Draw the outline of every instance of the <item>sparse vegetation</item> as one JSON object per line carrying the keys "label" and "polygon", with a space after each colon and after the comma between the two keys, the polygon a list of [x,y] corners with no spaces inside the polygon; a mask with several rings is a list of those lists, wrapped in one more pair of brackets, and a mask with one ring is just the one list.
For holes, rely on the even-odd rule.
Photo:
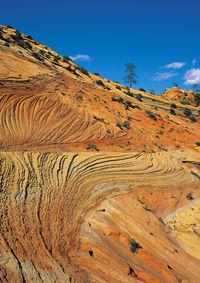
{"label": "sparse vegetation", "polygon": [[190,191],[186,196],[187,199],[189,200],[193,200],[192,193]]}
{"label": "sparse vegetation", "polygon": [[141,248],[139,244],[139,243],[136,242],[134,238],[133,238],[129,240],[130,244],[131,244],[130,251],[133,253],[137,252],[138,249]]}
{"label": "sparse vegetation", "polygon": [[156,115],[152,112],[148,110],[146,110],[145,113],[149,115],[149,117],[155,120],[157,120]]}
{"label": "sparse vegetation", "polygon": [[83,67],[78,67],[77,69],[84,74],[88,76],[89,76],[89,72],[82,66]]}
{"label": "sparse vegetation", "polygon": [[190,102],[188,100],[184,99],[185,100],[181,100],[180,103],[184,105],[190,105]]}
{"label": "sparse vegetation", "polygon": [[67,56],[63,56],[63,61],[64,63],[68,63],[70,60],[71,59]]}
{"label": "sparse vegetation", "polygon": [[123,126],[124,127],[128,129],[130,129],[130,122],[128,121],[124,121]]}
{"label": "sparse vegetation", "polygon": [[137,94],[136,97],[137,100],[141,102],[142,102],[142,100],[143,96],[141,94]]}
{"label": "sparse vegetation", "polygon": [[189,116],[189,118],[192,122],[196,122],[197,121],[195,116],[194,115],[190,115],[192,116]]}
{"label": "sparse vegetation", "polygon": [[122,126],[120,122],[116,122],[116,126],[119,127],[122,131]]}
{"label": "sparse vegetation", "polygon": [[97,80],[96,83],[101,86],[105,87],[105,86],[102,80]]}
{"label": "sparse vegetation", "polygon": [[39,53],[35,52],[33,52],[32,55],[33,57],[40,61],[42,61],[42,58],[41,58]]}
{"label": "sparse vegetation", "polygon": [[190,109],[189,108],[185,108],[187,109],[184,109],[183,113],[187,116],[190,117],[188,116],[192,115],[192,113]]}
{"label": "sparse vegetation", "polygon": [[90,145],[86,148],[89,149],[95,149],[96,151],[100,151],[99,150],[95,144],[88,144]]}
{"label": "sparse vegetation", "polygon": [[173,115],[176,115],[176,113],[174,109],[170,109],[170,113]]}
{"label": "sparse vegetation", "polygon": [[175,103],[172,103],[170,107],[176,109],[177,107]]}

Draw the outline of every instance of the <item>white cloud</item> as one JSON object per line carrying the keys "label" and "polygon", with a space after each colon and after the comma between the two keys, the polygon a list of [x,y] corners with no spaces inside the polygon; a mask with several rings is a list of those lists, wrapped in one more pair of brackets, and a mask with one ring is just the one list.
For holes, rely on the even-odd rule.
{"label": "white cloud", "polygon": [[163,72],[165,73],[156,72],[154,77],[151,79],[154,81],[162,81],[173,77],[177,75],[177,73],[175,73],[172,71],[168,72]]}
{"label": "white cloud", "polygon": [[193,59],[192,62],[192,64],[194,67],[197,62],[197,59]]}
{"label": "white cloud", "polygon": [[198,68],[193,68],[189,70],[188,70],[184,76],[185,82],[183,83],[187,85],[200,84],[200,69]]}
{"label": "white cloud", "polygon": [[70,56],[70,58],[74,61],[90,61],[91,60],[90,56],[86,55],[79,54],[75,56]]}
{"label": "white cloud", "polygon": [[168,64],[163,67],[160,68],[166,68],[179,69],[183,67],[183,66],[187,64],[184,62],[175,62]]}

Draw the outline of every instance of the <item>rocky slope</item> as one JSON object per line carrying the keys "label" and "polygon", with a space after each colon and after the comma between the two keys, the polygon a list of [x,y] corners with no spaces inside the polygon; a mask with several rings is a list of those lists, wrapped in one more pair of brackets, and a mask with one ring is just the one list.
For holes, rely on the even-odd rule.
{"label": "rocky slope", "polygon": [[[63,57],[51,49],[12,29],[2,26],[0,30],[0,205],[0,282],[198,282],[200,275],[200,263],[198,255],[193,253],[195,247],[182,249],[170,227],[166,226],[162,219],[177,209],[191,203],[188,193],[194,200],[200,196],[200,184],[199,107],[176,103],[176,108],[171,107],[172,100],[131,89],[90,73],[76,65],[67,56]],[[194,214],[189,221],[197,223],[199,218]],[[138,244],[135,251],[131,245],[135,240]],[[199,244],[198,234],[194,243]]]}

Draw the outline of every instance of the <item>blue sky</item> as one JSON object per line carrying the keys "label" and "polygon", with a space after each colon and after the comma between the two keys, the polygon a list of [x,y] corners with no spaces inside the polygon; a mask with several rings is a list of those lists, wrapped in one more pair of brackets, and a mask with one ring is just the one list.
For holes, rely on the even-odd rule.
{"label": "blue sky", "polygon": [[79,58],[76,63],[84,67],[91,72],[99,72],[102,77],[125,84],[123,80],[125,73],[125,63],[132,62],[137,66],[138,83],[132,87],[136,88],[155,89],[156,93],[161,92],[166,88],[172,87],[175,81],[181,88],[192,89],[194,83],[200,83],[200,0],[110,0],[76,0],[72,1],[64,0],[53,1],[49,0],[19,0],[10,0],[1,2],[1,24],[10,25],[24,33],[45,44],[61,54],[69,56],[86,55]]}

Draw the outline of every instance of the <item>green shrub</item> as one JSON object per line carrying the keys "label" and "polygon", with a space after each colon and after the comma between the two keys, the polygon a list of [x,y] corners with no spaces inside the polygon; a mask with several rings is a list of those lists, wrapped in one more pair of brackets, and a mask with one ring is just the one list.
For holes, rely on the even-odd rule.
{"label": "green shrub", "polygon": [[176,109],[177,107],[175,103],[172,103],[170,107]]}
{"label": "green shrub", "polygon": [[32,56],[38,60],[42,61],[42,58],[41,58],[39,53],[35,52],[34,53],[33,51]]}
{"label": "green shrub", "polygon": [[180,103],[184,105],[190,105],[190,102],[189,101],[185,99],[186,100],[181,100]]}
{"label": "green shrub", "polygon": [[105,86],[102,80],[97,80],[96,83],[101,86],[105,87]]}
{"label": "green shrub", "polygon": [[190,117],[188,116],[192,115],[192,113],[190,109],[186,108],[186,110],[185,108],[183,112],[186,116]]}
{"label": "green shrub", "polygon": [[121,97],[120,97],[116,100],[120,103],[124,102],[123,101],[123,98]]}
{"label": "green shrub", "polygon": [[176,115],[176,111],[175,113],[174,109],[170,109],[170,113],[173,115]]}
{"label": "green shrub", "polygon": [[122,129],[122,126],[120,122],[117,122],[116,125],[118,127],[121,129]]}
{"label": "green shrub", "polygon": [[136,97],[137,100],[141,102],[142,102],[142,100],[143,96],[141,94],[137,94]]}
{"label": "green shrub", "polygon": [[133,237],[130,241],[129,239],[130,245],[131,243],[130,251],[133,253],[135,253],[140,247],[139,243],[136,242],[134,238]]}
{"label": "green shrub", "polygon": [[138,90],[145,92],[147,91],[143,88],[141,88]]}
{"label": "green shrub", "polygon": [[43,55],[45,54],[45,51],[42,49],[40,49],[39,52],[42,56]]}
{"label": "green shrub", "polygon": [[153,120],[157,120],[156,115],[152,112],[148,110],[144,111],[147,113],[145,114],[148,114],[150,118],[155,119]]}
{"label": "green shrub", "polygon": [[27,38],[31,40],[33,40],[32,36],[28,35]]}
{"label": "green shrub", "polygon": [[63,56],[63,61],[64,63],[68,63],[70,60],[71,59],[67,56]]}
{"label": "green shrub", "polygon": [[192,194],[190,191],[186,196],[186,197],[188,200],[192,200],[193,199]]}
{"label": "green shrub", "polygon": [[189,116],[189,117],[192,122],[196,122],[197,121],[195,116],[193,115]]}
{"label": "green shrub", "polygon": [[89,76],[89,72],[82,66],[83,67],[78,67],[77,69],[84,74],[88,76]]}
{"label": "green shrub", "polygon": [[200,146],[200,142],[198,142],[194,143],[198,146]]}
{"label": "green shrub", "polygon": [[54,56],[54,62],[58,63],[58,61],[62,58],[58,55],[56,56]]}
{"label": "green shrub", "polygon": [[111,101],[118,101],[118,99],[114,97],[110,98],[113,100]]}
{"label": "green shrub", "polygon": [[128,121],[124,121],[123,126],[128,129],[130,129],[130,122]]}
{"label": "green shrub", "polygon": [[11,38],[15,41],[19,40],[23,40],[22,34],[18,31],[16,30],[14,35],[11,35]]}

